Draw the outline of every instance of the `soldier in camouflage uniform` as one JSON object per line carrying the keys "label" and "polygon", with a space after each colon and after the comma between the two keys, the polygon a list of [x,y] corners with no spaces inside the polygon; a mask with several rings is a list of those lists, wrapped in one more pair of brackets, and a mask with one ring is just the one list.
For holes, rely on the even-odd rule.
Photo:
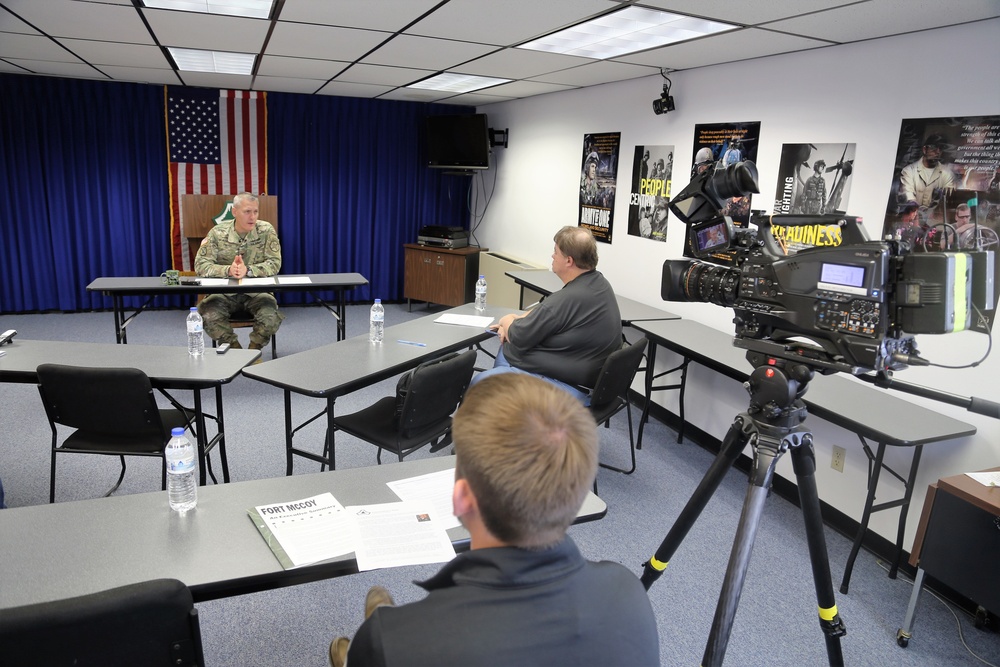
{"label": "soldier in camouflage uniform", "polygon": [[[270,223],[257,219],[259,212],[259,199],[250,193],[242,193],[234,197],[232,209],[234,220],[220,223],[211,230],[199,249],[195,261],[195,270],[199,276],[221,278],[267,277],[277,274],[281,265],[281,248],[275,229]],[[230,343],[233,348],[241,347],[230,323],[231,313],[247,310],[253,317],[255,322],[250,338],[250,349],[260,349],[266,346],[284,318],[273,295],[269,293],[210,294],[198,306],[204,321],[204,330],[213,340]]]}
{"label": "soldier in camouflage uniform", "polygon": [[826,164],[824,160],[819,160],[814,163],[814,175],[806,180],[803,196],[803,213],[810,215],[823,214],[826,203],[826,184],[822,174]]}

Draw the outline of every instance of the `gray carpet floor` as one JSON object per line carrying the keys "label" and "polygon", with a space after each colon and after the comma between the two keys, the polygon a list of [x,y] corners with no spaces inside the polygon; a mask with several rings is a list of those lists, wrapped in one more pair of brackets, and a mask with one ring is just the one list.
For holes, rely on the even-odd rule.
{"label": "gray carpet floor", "polygon": [[[364,594],[373,583],[387,586],[401,604],[421,598],[422,591],[410,582],[430,576],[437,565],[383,570],[198,604],[208,666],[325,666],[327,645],[334,636],[353,633],[361,620]],[[820,627],[801,513],[795,506],[772,494],[766,504],[726,656],[726,665],[804,666],[828,664]],[[913,584],[904,576],[890,581],[884,564],[864,550],[856,563],[849,594],[835,596],[849,634],[841,641],[847,665],[952,666],[1000,664],[1000,634],[975,628],[967,613],[924,592],[908,649],[897,647],[894,634],[901,624]],[[571,534],[588,558],[618,561],[639,575],[643,563],[652,555],[709,466],[713,456],[692,442],[676,443],[674,431],[654,419],[647,428],[635,475],[628,476],[602,469],[598,477],[599,492],[610,508],[604,520],[572,527]],[[659,580],[648,590],[659,625],[662,665],[700,664],[747,487],[746,477],[734,469],[729,474]],[[47,502],[49,430],[34,386],[0,384],[0,472],[11,508]],[[233,481],[284,475],[282,392],[241,376],[225,387],[228,450]],[[16,328],[21,338],[114,342],[111,313],[0,315],[0,330]],[[59,467],[58,502],[97,497],[110,487],[117,474],[117,465],[100,457],[64,456]],[[334,342],[334,321],[326,310],[316,307],[289,307],[277,341],[280,356]],[[144,313],[129,328],[130,344],[186,345],[183,311],[155,310]],[[623,413],[602,431],[602,460],[619,465],[627,464],[628,442]],[[139,460],[131,464],[119,494],[159,491],[158,463]],[[337,463],[342,468],[375,465],[375,448],[342,434],[337,436]],[[338,412],[353,412],[394,391],[394,379],[337,400]],[[826,535],[833,579],[838,585],[850,548],[850,539],[828,529]],[[386,325],[442,311],[442,307],[387,305]],[[348,335],[359,335],[367,330],[367,305],[348,308]],[[322,449],[323,428],[315,423],[296,438],[304,446]],[[292,404],[298,419],[321,409],[320,401],[297,396]],[[295,473],[317,472],[319,464],[298,460]],[[413,458],[435,456],[422,449]]]}

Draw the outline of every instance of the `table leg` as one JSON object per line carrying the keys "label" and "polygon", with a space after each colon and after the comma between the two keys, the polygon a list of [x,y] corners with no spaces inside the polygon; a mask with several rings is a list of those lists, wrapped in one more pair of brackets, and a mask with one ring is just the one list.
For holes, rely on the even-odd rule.
{"label": "table leg", "polygon": [[127,334],[124,325],[124,312],[123,297],[117,293],[113,295],[113,311],[115,328],[116,342],[120,344],[127,344]]}
{"label": "table leg", "polygon": [[[323,453],[327,455],[329,465],[331,471],[335,470],[335,436],[336,426],[334,421],[335,413],[335,396],[328,396],[327,401],[327,433],[326,431],[327,442],[324,449],[328,450]],[[321,463],[321,473],[324,469],[325,463]]]}
{"label": "table leg", "polygon": [[885,443],[880,441],[869,477],[868,484],[868,490],[861,522],[845,567],[845,571],[840,588],[842,594],[848,593],[850,579],[854,564],[860,549],[870,518],[880,475],[885,451]]}
{"label": "table leg", "polygon": [[201,391],[196,388],[193,392],[195,416],[197,431],[197,445],[199,464],[199,476],[202,486],[207,485],[207,466],[206,461],[208,440],[206,422],[204,415],[201,397]]}
{"label": "table leg", "polygon": [[218,433],[218,444],[223,473],[223,477],[224,483],[230,483],[230,477],[226,447],[224,420],[224,412],[222,396],[222,388],[220,384],[215,387],[216,395],[217,423]]}
{"label": "table leg", "polygon": [[901,647],[905,648],[908,644],[912,636],[911,632],[916,608],[918,604],[920,595],[922,591],[925,572],[922,568],[918,567],[914,578],[913,587],[904,619],[902,627],[897,631],[897,644]]}
{"label": "table leg", "polygon": [[291,476],[293,473],[293,433],[292,418],[291,395],[291,391],[285,388],[284,393],[286,452],[286,476]]}
{"label": "table leg", "polygon": [[903,549],[903,543],[907,514],[909,505],[922,451],[923,445],[916,445],[913,454],[910,466],[910,470],[905,484],[904,495],[900,503],[900,513],[897,531],[896,552],[889,573],[889,578],[896,579]]}
{"label": "table leg", "polygon": [[[653,378],[657,345],[653,340],[649,340],[647,358],[647,363],[644,375],[645,395],[645,399],[642,413],[640,417],[636,445],[636,449],[641,449],[644,427],[648,420],[652,392]],[[523,301],[523,286],[522,288],[522,303]]]}

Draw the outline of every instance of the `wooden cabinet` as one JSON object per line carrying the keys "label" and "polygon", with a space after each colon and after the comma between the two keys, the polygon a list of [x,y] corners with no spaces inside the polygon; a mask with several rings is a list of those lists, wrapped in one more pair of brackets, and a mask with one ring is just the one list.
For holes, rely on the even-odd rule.
{"label": "wooden cabinet", "polygon": [[484,249],[471,247],[456,249],[437,248],[413,244],[404,244],[404,298],[449,306],[457,306],[474,301],[474,286],[479,274],[479,252]]}

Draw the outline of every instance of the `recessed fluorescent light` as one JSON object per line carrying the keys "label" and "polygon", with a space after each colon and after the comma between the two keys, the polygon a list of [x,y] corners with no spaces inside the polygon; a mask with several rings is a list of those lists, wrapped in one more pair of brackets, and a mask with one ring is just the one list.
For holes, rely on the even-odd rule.
{"label": "recessed fluorescent light", "polygon": [[248,75],[252,73],[255,54],[208,51],[167,47],[179,70],[188,71]]}
{"label": "recessed fluorescent light", "polygon": [[275,0],[143,0],[143,5],[150,8],[227,15],[267,19],[270,15]]}
{"label": "recessed fluorescent light", "polygon": [[498,78],[448,73],[443,73],[412,84],[406,87],[461,93],[470,92],[491,86],[511,81],[511,79]]}
{"label": "recessed fluorescent light", "polygon": [[548,35],[519,46],[520,48],[599,59],[605,59],[734,29],[739,26],[661,11],[632,6],[622,10]]}

